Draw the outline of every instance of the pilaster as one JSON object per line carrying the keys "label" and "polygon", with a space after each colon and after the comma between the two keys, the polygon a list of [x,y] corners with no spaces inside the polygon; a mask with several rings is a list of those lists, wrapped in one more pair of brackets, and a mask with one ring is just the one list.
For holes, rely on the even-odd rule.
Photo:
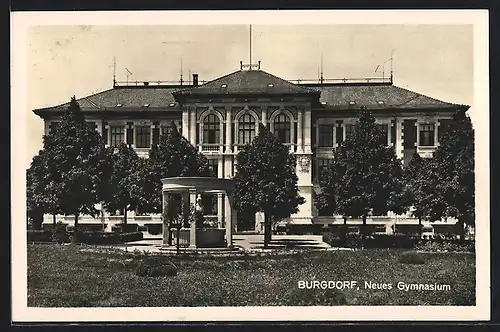
{"label": "pilaster", "polygon": [[301,108],[298,109],[297,118],[297,152],[299,153],[303,153],[304,150],[303,145],[303,129],[302,131],[303,123],[303,109]]}
{"label": "pilaster", "polygon": [[[226,135],[226,148],[225,153],[232,153],[232,143],[231,139],[232,123],[232,112],[231,107],[226,107],[226,133],[222,133]],[[221,138],[222,140],[222,136],[221,134]]]}
{"label": "pilaster", "polygon": [[307,153],[311,153],[311,110],[312,109],[308,108],[305,110],[304,123],[304,131],[305,133],[304,138],[304,152]]}

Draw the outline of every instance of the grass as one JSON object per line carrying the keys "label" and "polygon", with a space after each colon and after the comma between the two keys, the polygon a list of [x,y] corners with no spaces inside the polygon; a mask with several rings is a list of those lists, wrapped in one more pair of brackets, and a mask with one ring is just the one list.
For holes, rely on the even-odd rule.
{"label": "grass", "polygon": [[[135,274],[136,265],[144,261],[144,256],[111,249],[103,249],[96,252],[82,250],[85,246],[28,245],[28,307],[99,307],[146,306],[157,307],[180,306],[280,306],[351,305],[475,305],[475,255],[452,253],[420,253],[424,264],[406,264],[399,258],[406,250],[378,250],[313,252],[290,256],[232,257],[161,257],[177,266],[177,276],[143,277]],[[357,281],[360,289],[298,289],[299,280],[324,280]],[[448,284],[452,288],[448,291],[399,291],[396,286],[398,282],[415,283]],[[364,281],[376,283],[392,283],[392,290],[364,289]]]}

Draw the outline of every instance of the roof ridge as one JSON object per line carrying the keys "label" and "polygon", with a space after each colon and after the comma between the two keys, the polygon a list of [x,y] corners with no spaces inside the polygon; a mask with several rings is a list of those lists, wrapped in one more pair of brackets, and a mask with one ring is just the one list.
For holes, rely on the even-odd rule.
{"label": "roof ridge", "polygon": [[204,84],[199,85],[195,85],[188,88],[177,90],[173,92],[180,92],[189,91],[195,89],[199,87],[202,87],[206,85],[217,81],[218,80],[223,79],[229,76],[241,71],[242,70],[237,70],[232,72],[214,79],[203,83]]}
{"label": "roof ridge", "polygon": [[291,85],[300,89],[308,91],[315,91],[315,90],[299,85],[275,75],[263,70],[259,70],[261,69],[258,70],[276,79],[278,79],[282,81],[286,82]]}
{"label": "roof ridge", "polygon": [[395,87],[399,89],[407,91],[411,93],[415,94],[415,96],[409,100],[399,105],[403,105],[409,102],[418,98],[419,97],[423,97],[442,103],[453,105],[459,105],[454,103],[453,103],[435,98],[423,94],[412,90],[395,85],[392,85]]}

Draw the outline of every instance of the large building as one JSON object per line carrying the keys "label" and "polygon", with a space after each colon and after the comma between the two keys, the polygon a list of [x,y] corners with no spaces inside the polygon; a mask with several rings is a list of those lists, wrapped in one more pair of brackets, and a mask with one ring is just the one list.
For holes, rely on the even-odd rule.
{"label": "large building", "polygon": [[[416,151],[423,157],[430,157],[439,144],[440,138],[454,112],[470,106],[445,102],[394,85],[392,75],[388,78],[330,80],[321,78],[314,82],[298,81],[288,81],[261,70],[260,65],[244,65],[240,63],[240,70],[208,82],[198,81],[198,74],[193,74],[192,81],[169,84],[162,82],[114,82],[111,89],[78,99],[79,104],[88,121],[94,123],[96,129],[104,138],[108,146],[116,146],[122,142],[130,144],[140,156],[147,157],[149,148],[158,141],[160,134],[168,130],[172,120],[188,140],[207,156],[210,166],[218,177],[229,178],[234,176],[236,156],[242,145],[250,142],[258,134],[258,124],[263,123],[288,146],[297,157],[297,171],[300,194],[306,201],[287,222],[298,224],[329,224],[342,223],[342,219],[329,216],[321,216],[314,206],[312,197],[319,192],[318,179],[321,168],[327,164],[334,150],[353,129],[357,118],[357,110],[363,107],[371,111],[379,125],[386,133],[387,145],[394,148],[397,156],[406,164]],[[45,134],[57,129],[57,124],[69,104],[62,104],[33,111],[45,121]],[[215,197],[213,207],[209,213],[223,224],[224,198],[220,195]],[[131,213],[129,221],[144,224],[161,222],[159,216],[148,216]],[[396,217],[389,215],[370,218],[369,223],[387,225],[393,223]],[[263,216],[258,213],[250,222],[257,229],[262,229]],[[105,214],[106,223],[120,222],[121,216]],[[409,217],[398,217],[400,222],[417,222]],[[82,222],[101,222],[84,216]],[[71,222],[72,216],[61,216],[62,221]],[[46,221],[52,222],[48,215]]]}

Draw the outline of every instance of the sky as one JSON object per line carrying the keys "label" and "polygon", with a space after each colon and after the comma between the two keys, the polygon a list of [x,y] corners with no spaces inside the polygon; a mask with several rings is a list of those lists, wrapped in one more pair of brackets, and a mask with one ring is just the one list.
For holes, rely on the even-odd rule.
{"label": "sky", "polygon": [[[239,69],[239,62],[249,63],[250,54],[250,25],[187,25],[141,26],[69,25],[65,26],[37,26],[29,28],[27,35],[27,92],[29,96],[27,103],[28,139],[26,166],[42,146],[43,121],[32,113],[33,109],[67,103],[73,94],[78,98],[112,88],[113,62],[116,58],[116,79],[126,81],[126,67],[131,73],[130,80],[178,80],[182,69],[185,80],[189,77],[189,73],[199,73],[199,80],[211,80]],[[375,71],[378,65],[383,66],[385,77],[389,76],[391,52],[393,57],[394,84],[448,102],[471,105],[473,101],[473,25],[274,25],[252,24],[252,62],[261,61],[261,69],[285,79],[317,79],[322,56],[324,78],[349,78],[382,77],[382,70]]]}

